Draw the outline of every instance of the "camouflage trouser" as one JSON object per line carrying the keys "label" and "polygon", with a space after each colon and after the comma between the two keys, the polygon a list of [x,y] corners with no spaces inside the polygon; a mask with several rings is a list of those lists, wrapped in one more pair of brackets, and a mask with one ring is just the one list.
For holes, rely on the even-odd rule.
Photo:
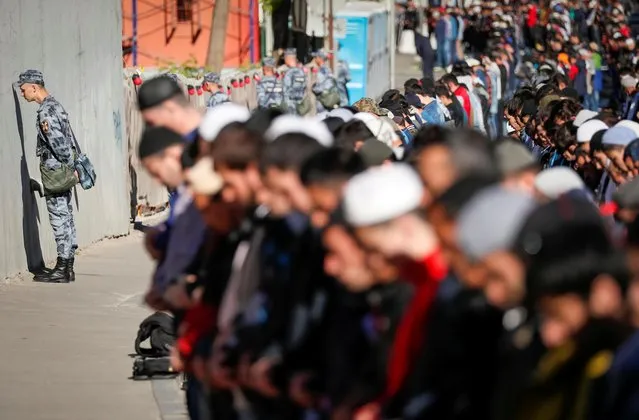
{"label": "camouflage trouser", "polygon": [[46,204],[49,215],[50,224],[51,224],[56,243],[58,257],[67,259],[73,257],[77,248],[76,231],[71,200],[71,191],[66,193],[48,197],[46,199]]}

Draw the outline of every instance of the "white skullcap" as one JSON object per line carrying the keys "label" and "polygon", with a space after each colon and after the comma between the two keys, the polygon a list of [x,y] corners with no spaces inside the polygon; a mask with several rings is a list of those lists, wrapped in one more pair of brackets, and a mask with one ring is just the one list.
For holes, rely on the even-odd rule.
{"label": "white skullcap", "polygon": [[318,113],[315,117],[318,121],[322,121],[328,117],[329,115],[330,114],[326,111],[325,111]]}
{"label": "white skullcap", "polygon": [[214,171],[213,166],[213,159],[207,156],[200,159],[187,173],[187,179],[191,188],[196,194],[209,195],[213,195],[219,192],[222,188],[223,184],[223,180],[219,174]]}
{"label": "white skullcap", "polygon": [[250,111],[245,107],[235,103],[228,102],[209,109],[204,116],[198,130],[200,137],[207,142],[213,142],[223,128],[232,123],[237,122],[246,122],[250,117]]}
{"label": "white skullcap", "polygon": [[359,112],[355,114],[354,114],[353,118],[362,121],[366,123],[368,121],[375,120],[379,119],[379,117],[371,113],[367,112]]}
{"label": "white skullcap", "polygon": [[636,122],[631,120],[621,120],[614,126],[617,127],[623,127],[631,129],[635,134],[637,138],[638,136],[639,138],[639,123]]}
{"label": "white skullcap", "polygon": [[630,75],[624,75],[621,79],[621,85],[625,88],[630,88],[635,87],[638,83],[638,79]]}
{"label": "white skullcap", "polygon": [[591,141],[593,135],[597,132],[603,130],[607,130],[608,127],[603,121],[595,119],[587,121],[580,125],[577,130],[576,137],[578,143],[586,143]]}
{"label": "white skullcap", "polygon": [[466,63],[471,67],[479,66],[481,65],[480,61],[474,58],[470,58],[466,60]]}
{"label": "white skullcap", "polygon": [[573,169],[566,167],[553,167],[540,172],[536,177],[534,183],[534,187],[545,196],[551,199],[555,199],[568,192],[574,190],[584,190],[586,187],[582,179]]}
{"label": "white skullcap", "polygon": [[582,109],[577,114],[574,119],[573,124],[574,126],[579,127],[585,122],[597,116],[596,112],[590,110]]}
{"label": "white skullcap", "polygon": [[353,119],[354,115],[352,112],[347,109],[343,108],[337,108],[332,110],[327,114],[330,116],[340,118],[345,122],[347,122]]}
{"label": "white skullcap", "polygon": [[344,191],[343,204],[344,216],[347,222],[355,227],[369,226],[390,221],[398,217],[417,209],[421,204],[424,192],[422,183],[418,175],[407,163],[395,163],[390,165],[385,165],[371,168],[353,177],[347,184]]}
{"label": "white skullcap", "polygon": [[271,141],[285,134],[294,133],[299,133],[304,134],[316,140],[322,145],[326,147],[331,147],[334,142],[333,136],[325,124],[315,119],[307,118],[303,118],[299,116],[289,114],[285,114],[274,119],[271,125],[265,133],[266,140]]}

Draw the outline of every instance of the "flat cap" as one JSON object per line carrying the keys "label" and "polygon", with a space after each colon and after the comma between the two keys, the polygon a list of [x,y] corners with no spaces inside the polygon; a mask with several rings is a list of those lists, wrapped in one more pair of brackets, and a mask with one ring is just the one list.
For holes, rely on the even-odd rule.
{"label": "flat cap", "polygon": [[220,75],[216,73],[212,72],[210,72],[204,75],[204,81],[210,83],[219,84],[220,82]]}
{"label": "flat cap", "polygon": [[504,140],[495,145],[495,151],[498,168],[501,174],[505,176],[519,172],[534,167],[538,162],[529,150],[522,144],[518,142],[509,140]]}
{"label": "flat cap", "polygon": [[270,67],[274,68],[276,66],[276,62],[274,58],[272,57],[264,57],[262,61],[262,66],[265,67]]}
{"label": "flat cap", "polygon": [[507,190],[496,185],[479,192],[462,208],[459,214],[457,228],[457,237],[460,248],[469,259],[477,261],[491,253],[501,250],[508,250],[513,246],[516,238],[527,217],[537,204],[533,197],[522,192],[511,190]]}
{"label": "flat cap", "polygon": [[626,127],[616,125],[605,132],[602,139],[602,144],[606,145],[625,146],[631,142],[638,137],[636,133],[631,129]]}
{"label": "flat cap", "polygon": [[597,112],[596,112],[589,110],[583,109],[578,112],[573,121],[573,125],[577,127],[579,127],[585,122],[597,116]]}
{"label": "flat cap", "polygon": [[595,133],[601,130],[607,130],[608,126],[602,121],[597,119],[591,119],[581,124],[577,130],[576,137],[578,143],[585,143],[590,142],[592,138]]}
{"label": "flat cap", "polygon": [[327,51],[323,50],[319,50],[314,52],[310,55],[313,57],[317,57],[323,59],[328,59],[329,55],[329,54]]}
{"label": "flat cap", "polygon": [[404,163],[395,163],[393,164],[374,167],[354,176],[347,184],[344,191],[343,204],[344,215],[347,222],[354,227],[360,227],[369,226],[390,221],[419,208],[422,202],[424,192],[422,183],[417,173],[408,165]]}
{"label": "flat cap", "polygon": [[174,145],[183,144],[184,142],[183,138],[177,133],[164,127],[146,127],[142,134],[138,149],[138,155],[140,160],[141,160],[159,153]]}
{"label": "flat cap", "polygon": [[33,84],[37,84],[43,86],[44,86],[44,80],[42,72],[38,70],[33,69],[29,69],[20,73],[17,84],[20,86],[27,83]]}
{"label": "flat cap", "polygon": [[327,126],[317,119],[309,118],[305,118],[290,114],[286,114],[276,118],[265,133],[265,137],[267,141],[273,141],[284,134],[295,133],[299,133],[304,134],[318,141],[323,147],[332,147],[334,140],[332,133],[328,130]]}
{"label": "flat cap", "polygon": [[237,122],[246,122],[251,116],[250,112],[245,106],[230,102],[224,102],[212,108],[209,108],[203,118],[198,130],[200,136],[204,141],[213,142],[223,128],[232,123]]}
{"label": "flat cap", "polygon": [[572,190],[584,190],[586,187],[584,182],[580,176],[573,169],[566,167],[553,167],[540,172],[536,177],[534,183],[535,189],[545,196],[551,199],[555,199]]}
{"label": "flat cap", "polygon": [[163,75],[148,80],[139,87],[138,94],[138,104],[140,111],[155,107],[177,95],[184,95],[178,83],[170,77]]}

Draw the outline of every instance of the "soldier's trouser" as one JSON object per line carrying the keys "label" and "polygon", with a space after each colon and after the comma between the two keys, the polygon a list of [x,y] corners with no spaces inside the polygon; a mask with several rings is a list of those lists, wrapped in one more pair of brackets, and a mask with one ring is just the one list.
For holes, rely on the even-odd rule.
{"label": "soldier's trouser", "polygon": [[71,198],[71,190],[69,192],[52,196],[46,198],[46,204],[49,215],[50,224],[52,228],[56,243],[58,257],[66,259],[72,258],[77,247],[76,235]]}

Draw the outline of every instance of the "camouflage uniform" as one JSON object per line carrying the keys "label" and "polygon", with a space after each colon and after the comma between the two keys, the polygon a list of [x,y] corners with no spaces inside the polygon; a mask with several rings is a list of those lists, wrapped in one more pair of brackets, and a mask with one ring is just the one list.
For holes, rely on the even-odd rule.
{"label": "camouflage uniform", "polygon": [[348,64],[345,60],[339,60],[337,64],[337,84],[340,95],[341,101],[340,106],[345,106],[349,105],[349,97],[347,88],[347,84],[350,80],[350,74]]}
{"label": "camouflage uniform", "polygon": [[221,81],[219,75],[215,73],[209,73],[204,76],[204,81],[213,84],[218,85],[218,90],[213,92],[212,92],[207,104],[208,107],[211,108],[223,103],[231,101],[230,100],[229,96],[225,93],[219,90],[219,86]]}
{"label": "camouflage uniform", "polygon": [[[263,76],[256,86],[257,94],[257,104],[259,108],[281,108],[283,103],[284,96],[283,95],[282,82],[274,75],[270,76]],[[268,57],[263,60],[263,67],[268,68],[275,68],[275,59]]]}
{"label": "camouflage uniform", "polygon": [[[335,80],[329,67],[324,65],[318,67],[317,79],[312,88],[313,92],[316,96],[325,91],[336,88],[337,86],[336,80]],[[326,111],[325,107],[317,99],[316,101],[317,113]]]}
{"label": "camouflage uniform", "polygon": [[[71,131],[67,113],[59,102],[51,96],[47,96],[40,105],[37,114],[37,122],[36,126],[38,134],[36,154],[40,159],[41,164],[50,169],[59,169],[63,164],[73,168],[75,155],[73,136]],[[67,192],[46,197],[46,204],[57,247],[58,258],[69,259],[73,258],[77,245],[76,232],[71,201],[71,190]],[[42,75],[39,71],[28,70],[20,75],[20,83],[38,83],[43,85]]]}
{"label": "camouflage uniform", "polygon": [[[285,72],[282,83],[284,101],[287,113],[298,115],[297,107],[303,100],[306,95],[307,85],[306,75],[302,69],[298,67],[288,68]],[[296,55],[296,51],[294,49],[286,50],[285,55]]]}

